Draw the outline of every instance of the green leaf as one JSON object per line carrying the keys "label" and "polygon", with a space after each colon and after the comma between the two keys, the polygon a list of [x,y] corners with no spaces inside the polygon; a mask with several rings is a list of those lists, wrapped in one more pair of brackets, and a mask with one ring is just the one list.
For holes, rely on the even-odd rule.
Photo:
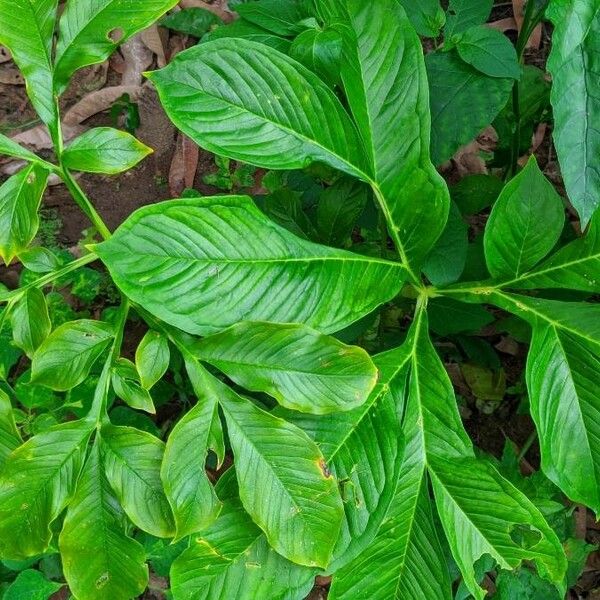
{"label": "green leaf", "polygon": [[444,34],[447,47],[451,43],[453,36],[464,32],[473,27],[484,24],[489,18],[493,5],[493,0],[450,0],[447,14],[446,25]]}
{"label": "green leaf", "polygon": [[127,516],[139,528],[158,537],[173,537],[174,533],[173,516],[168,502],[163,490],[160,478],[160,468],[164,451],[164,443],[150,434],[132,428],[108,425],[101,430],[101,450],[107,478]]}
{"label": "green leaf", "polygon": [[425,59],[429,81],[432,122],[431,153],[433,163],[439,165],[452,157],[460,147],[473,140],[486,126],[490,124],[505,106],[507,102],[514,83],[512,79],[488,77],[467,64],[453,50],[449,52],[436,52],[428,54]]}
{"label": "green leaf", "polygon": [[116,395],[132,408],[155,414],[156,412],[152,398],[147,388],[142,387],[137,369],[132,362],[121,357],[112,368],[112,384]]}
{"label": "green leaf", "polygon": [[508,283],[512,287],[522,289],[563,288],[592,293],[600,293],[600,212],[592,220],[586,234],[580,238],[568,244],[537,266],[531,271],[522,275],[517,279]]}
{"label": "green leaf", "polygon": [[314,583],[315,570],[297,565],[284,558],[269,547],[265,537],[244,510],[237,499],[231,499],[226,502],[218,519],[207,531],[191,538],[190,545],[174,562],[170,574],[172,590],[174,600],[213,600],[217,598],[243,600],[255,600],[261,598],[272,600],[284,600],[306,597]]}
{"label": "green leaf", "polygon": [[491,275],[498,278],[517,278],[523,273],[528,271],[551,251],[557,242],[563,229],[565,218],[562,200],[552,185],[545,177],[538,167],[535,157],[532,156],[523,170],[505,186],[494,206],[486,226],[484,242],[486,262]]}
{"label": "green leaf", "polygon": [[150,330],[145,335],[138,346],[135,356],[136,367],[139,373],[142,386],[146,389],[150,389],[161,379],[168,369],[170,360],[170,352],[168,342],[165,336],[158,332]]}
{"label": "green leaf", "polygon": [[74,72],[83,67],[100,63],[107,59],[119,45],[141,30],[149,26],[176,4],[178,0],[147,0],[133,11],[120,0],[98,0],[92,3],[69,2],[60,18],[59,27],[59,39],[56,47],[55,66],[55,91],[59,94],[63,92]]}
{"label": "green leaf", "polygon": [[402,394],[405,383],[407,354],[403,347],[375,356],[374,361],[380,372],[378,384],[364,405],[349,412],[324,416],[303,415],[290,411],[282,411],[278,414],[307,432],[321,449],[327,462],[327,466],[339,483],[344,503],[344,517],[341,534],[334,549],[332,562],[327,570],[334,572],[358,555],[371,543],[388,511],[398,481],[404,448],[404,442],[396,405],[397,396]]}
{"label": "green leaf", "polygon": [[446,336],[464,332],[476,332],[495,321],[494,316],[480,305],[473,305],[447,298],[434,298],[429,304],[428,309],[430,327],[432,331],[441,336]]}
{"label": "green leaf", "polygon": [[282,406],[302,412],[321,414],[349,410],[363,404],[376,383],[377,371],[367,353],[361,348],[346,345],[331,337],[325,336],[303,325],[280,325],[268,323],[245,322],[234,326],[222,332],[206,338],[195,344],[192,351],[202,360],[212,364],[241,386],[251,391],[267,393],[275,398]]}
{"label": "green leaf", "polygon": [[332,555],[333,545],[339,534],[343,513],[342,501],[335,480],[326,468],[325,460],[318,448],[301,429],[260,409],[214,379],[226,420],[231,446],[234,454],[241,501],[253,520],[265,533],[270,545],[280,554],[297,564],[326,567]]}
{"label": "green leaf", "polygon": [[365,208],[368,198],[368,189],[365,185],[350,178],[343,178],[321,193],[317,207],[316,224],[321,241],[327,245],[342,247],[348,242],[358,220]]}
{"label": "green leaf", "polygon": [[126,534],[127,520],[106,478],[100,452],[100,444],[98,438],[93,445],[78,482],[76,492],[69,506],[59,540],[59,545],[65,577],[74,596],[87,600],[129,600],[143,593],[148,583],[148,570],[145,564],[146,558],[144,548]]}
{"label": "green leaf", "polygon": [[422,270],[432,284],[436,286],[444,286],[457,281],[463,272],[466,264],[468,248],[468,227],[455,203],[451,201],[449,217],[444,230],[425,260]]}
{"label": "green leaf", "polygon": [[267,219],[247,197],[231,196],[180,200],[145,207],[132,215],[108,241],[96,246],[95,250],[108,267],[115,282],[126,295],[162,320],[190,333],[207,335],[243,320],[286,322],[300,322],[325,332],[336,331],[357,320],[397,294],[403,284],[404,270],[399,264],[320,246],[297,238]]}
{"label": "green leaf", "polygon": [[285,53],[289,51],[291,43],[288,39],[278,36],[260,27],[255,26],[248,22],[239,19],[225,26],[221,26],[210,32],[204,38],[205,41],[227,38],[242,38],[272,47],[280,52]]}
{"label": "green leaf", "polygon": [[68,169],[90,173],[115,174],[123,172],[132,168],[152,152],[152,149],[142,143],[129,133],[108,127],[98,127],[89,130],[73,140],[65,149],[62,156],[63,165]]}
{"label": "green leaf", "polygon": [[526,496],[501,476],[493,466],[485,461],[472,458],[448,458],[434,457],[430,471],[438,510],[453,555],[462,573],[466,586],[477,600],[483,600],[487,594],[478,584],[473,565],[478,559],[487,554],[496,560],[499,566],[506,569],[515,569],[525,560],[533,560],[542,574],[560,587],[566,570],[566,559],[559,540],[542,515]]}
{"label": "green leaf", "polygon": [[0,187],[0,256],[7,266],[17,254],[26,249],[36,235],[39,224],[38,210],[46,185],[48,172],[33,164],[22,169],[3,183]]}
{"label": "green leaf", "polygon": [[574,501],[590,506],[596,513],[600,513],[600,446],[597,441],[600,434],[600,405],[595,377],[600,365],[600,306],[581,303],[569,303],[502,294],[495,294],[492,301],[524,318],[533,325],[533,338],[527,362],[527,382],[530,395],[531,413],[539,433],[543,472]]}
{"label": "green leaf", "polygon": [[464,216],[476,215],[495,203],[504,186],[501,179],[492,175],[474,174],[462,178],[457,184],[450,187],[451,198],[456,204]]}
{"label": "green leaf", "polygon": [[[335,168],[360,177],[363,164],[361,144],[356,129],[334,93],[313,73],[292,59],[267,46],[241,38],[233,44],[227,39],[217,39],[194,47],[178,54],[168,66],[147,75],[157,88],[163,107],[175,125],[202,147],[216,154],[271,169],[300,169],[315,161],[323,162]],[[272,81],[277,82],[277,91],[273,91]],[[287,110],[279,109],[283,101]]]}
{"label": "green leaf", "polygon": [[57,426],[30,439],[15,450],[8,458],[0,475],[0,556],[5,559],[19,560],[45,553],[52,536],[50,525],[61,513],[73,494],[85,455],[85,448],[91,432],[90,424],[83,421],[76,421]]}
{"label": "green leaf", "polygon": [[35,273],[48,273],[59,269],[62,264],[61,259],[51,251],[49,249],[39,246],[26,249],[17,256],[25,268]]}
{"label": "green leaf", "polygon": [[218,419],[218,398],[210,377],[206,372],[194,359],[186,357],[186,368],[198,401],[196,405],[180,419],[173,429],[168,439],[161,468],[161,477],[167,497],[173,511],[176,528],[175,538],[179,539],[204,530],[217,518],[221,509],[221,504],[205,471],[205,466],[208,450],[212,446],[211,427],[214,419]]}
{"label": "green leaf", "polygon": [[22,355],[22,351],[14,345],[12,333],[8,318],[6,318],[6,307],[0,311],[0,381],[7,381],[10,372]]}
{"label": "green leaf", "polygon": [[14,420],[13,408],[9,397],[5,392],[0,389],[0,470],[7,458],[16,448],[22,444],[22,440]]}
{"label": "green leaf", "polygon": [[421,43],[402,8],[396,0],[382,0],[376,3],[366,4],[358,0],[347,0],[348,22],[344,30],[344,59],[342,63],[342,78],[350,106],[365,144],[376,196],[386,217],[392,238],[404,262],[416,269],[443,231],[449,208],[449,194],[445,183],[432,165],[429,154],[431,126],[427,80]]}
{"label": "green leaf", "polygon": [[524,568],[513,572],[507,571],[501,571],[495,581],[496,587],[496,594],[493,596],[498,600],[512,600],[516,598],[531,600],[560,600],[561,597],[556,588],[529,569]]}
{"label": "green leaf", "polygon": [[235,8],[238,13],[244,20],[273,33],[277,35],[286,36],[298,34],[302,29],[298,24],[305,16],[300,9],[299,3],[294,0],[258,0],[251,2],[241,4]]}
{"label": "green leaf", "polygon": [[457,51],[460,57],[479,71],[491,77],[519,79],[521,75],[521,69],[515,48],[509,39],[500,31],[484,26],[476,26],[465,31],[460,37],[456,44]]}
{"label": "green leaf", "polygon": [[318,75],[327,83],[333,86],[339,81],[342,50],[342,39],[339,33],[333,29],[318,30],[313,28],[303,32],[295,38],[289,50],[290,56]]}
{"label": "green leaf", "polygon": [[600,84],[596,73],[595,63],[600,47],[600,2],[593,0],[589,2],[569,2],[565,0],[552,0],[546,14],[554,25],[552,48],[548,61],[548,68],[553,80],[551,96],[554,118],[554,141],[569,199],[579,214],[584,229],[600,203],[600,174],[595,161],[600,152]]}
{"label": "green leaf", "polygon": [[98,321],[86,320],[70,321],[59,327],[40,345],[32,359],[32,383],[44,385],[58,391],[66,391],[80,384],[87,376],[92,366],[109,344],[114,334],[112,325]]}
{"label": "green leaf", "polygon": [[160,21],[160,25],[175,31],[200,38],[214,25],[222,24],[222,20],[218,16],[206,9],[196,7],[192,7],[172,13],[166,16]]}
{"label": "green leaf", "polygon": [[36,162],[40,160],[34,153],[21,146],[10,138],[0,133],[0,154],[22,159],[32,162]]}
{"label": "green leaf", "polygon": [[438,36],[446,21],[446,16],[440,4],[439,0],[420,0],[418,3],[413,0],[398,0],[404,8],[413,26],[419,35],[434,38]]}
{"label": "green leaf", "polygon": [[39,570],[29,569],[20,572],[17,577],[6,590],[1,598],[4,600],[47,600],[54,594],[63,587],[63,584],[49,581]]}
{"label": "green leaf", "polygon": [[56,102],[53,94],[52,73],[52,44],[58,0],[0,0],[0,43],[9,48],[13,58],[23,75],[26,81],[28,95],[35,109],[44,123],[55,126],[58,120]]}
{"label": "green leaf", "polygon": [[11,322],[15,344],[20,348],[30,357],[49,335],[51,330],[51,324],[46,303],[45,297],[42,291],[37,288],[31,288],[26,291],[22,297],[15,305],[11,313]]}

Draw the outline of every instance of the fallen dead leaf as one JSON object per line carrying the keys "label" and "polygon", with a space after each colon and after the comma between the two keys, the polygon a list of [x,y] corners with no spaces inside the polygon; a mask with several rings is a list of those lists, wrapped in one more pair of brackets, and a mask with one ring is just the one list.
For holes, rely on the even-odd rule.
{"label": "fallen dead leaf", "polygon": [[8,67],[0,69],[0,83],[10,85],[24,85],[25,81],[19,70],[17,68]]}
{"label": "fallen dead leaf", "polygon": [[164,67],[167,63],[164,41],[158,26],[154,24],[140,33],[141,39],[148,49],[152,51],[157,56],[157,64],[159,68]]}
{"label": "fallen dead leaf", "polygon": [[193,187],[199,159],[199,148],[192,140],[180,132],[176,142],[176,147],[171,164],[169,175],[169,189],[172,197],[179,197],[185,188],[189,188]]}
{"label": "fallen dead leaf", "polygon": [[121,85],[133,85],[138,86],[142,84],[143,78],[142,73],[147,70],[152,63],[153,59],[153,53],[143,41],[139,33],[131,38],[121,46],[120,50],[124,60],[124,68]]}
{"label": "fallen dead leaf", "polygon": [[13,59],[8,49],[4,46],[0,46],[0,64],[7,62]]}
{"label": "fallen dead leaf", "polygon": [[211,4],[203,0],[181,0],[180,5],[183,8],[202,8],[209,11],[218,16],[226,23],[233,21],[235,17],[234,13],[227,8],[227,3],[219,1]]}

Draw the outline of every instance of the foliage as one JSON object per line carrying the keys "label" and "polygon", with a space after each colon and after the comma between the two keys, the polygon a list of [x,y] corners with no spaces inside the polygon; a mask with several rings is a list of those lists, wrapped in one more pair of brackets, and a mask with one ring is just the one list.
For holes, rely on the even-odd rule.
{"label": "foliage", "polygon": [[[43,599],[62,585],[31,567],[60,553],[65,580],[76,599],[130,599],[142,594],[148,583],[148,556],[154,569],[170,573],[173,598],[261,598],[302,600],[319,574],[333,574],[330,599],[451,599],[453,580],[461,578],[458,594],[482,600],[484,573],[496,570],[499,599],[528,591],[562,597],[591,549],[574,541],[567,499],[600,513],[600,405],[595,377],[600,365],[600,249],[594,119],[600,114],[589,61],[597,54],[598,2],[551,1],[555,44],[550,62],[556,143],[570,199],[585,232],[577,237],[565,221],[564,202],[532,158],[516,173],[522,134],[547,109],[547,87],[522,70],[523,38],[513,47],[505,36],[484,27],[492,2],[451,1],[446,14],[438,2],[399,2],[258,0],[237,5],[240,19],[223,27],[204,13],[173,13],[162,23],[203,39],[149,76],[171,121],[201,147],[217,155],[221,188],[254,187],[255,167],[269,170],[261,182],[269,194],[255,199],[242,195],[178,198],[140,208],[112,234],[76,181],[72,171],[110,175],[128,171],[152,151],[127,132],[96,127],[63,145],[58,101],[76,70],[105,60],[118,44],[166,14],[175,0],[148,0],[133,12],[117,0],[69,1],[57,22],[57,1],[0,0],[0,42],[8,47],[26,79],[28,95],[54,141],[54,164],[0,135],[0,151],[26,163],[0,187],[0,255],[7,265],[16,259],[26,267],[16,290],[0,289],[0,559],[20,574],[6,575],[5,598],[18,597],[23,584]],[[532,335],[525,380],[530,412],[539,436],[543,472],[524,478],[512,448],[498,461],[475,448],[465,429],[438,340],[448,339],[470,359],[463,370],[478,400],[493,402],[505,396],[506,380],[493,349],[468,334],[494,323],[499,310],[516,317],[503,325]],[[50,175],[61,178],[102,239],[77,259],[35,244],[40,203]],[[495,119],[508,125],[506,186],[494,177],[461,182],[451,193],[436,167]],[[120,296],[97,320],[90,314],[68,314],[55,291],[69,286],[85,306],[100,296],[101,276],[88,265],[101,261]],[[480,241],[468,240],[464,218],[491,208]],[[134,320],[147,327],[135,353],[127,353],[124,341]],[[419,35],[437,37],[444,27],[445,43],[425,57]],[[529,3],[524,31],[540,20],[546,3]],[[588,108],[571,118],[564,101],[574,87],[575,103]],[[528,117],[519,104],[523,95],[537,100]],[[168,404],[171,418],[150,418]]]}

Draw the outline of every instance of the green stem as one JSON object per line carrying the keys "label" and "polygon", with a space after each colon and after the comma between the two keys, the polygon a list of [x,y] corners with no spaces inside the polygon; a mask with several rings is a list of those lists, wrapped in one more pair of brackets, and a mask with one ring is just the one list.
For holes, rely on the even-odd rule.
{"label": "green stem", "polygon": [[522,461],[529,450],[538,437],[537,431],[538,430],[534,429],[526,441],[522,448],[517,457],[517,462],[519,463]]}
{"label": "green stem", "polygon": [[60,170],[60,176],[76,202],[81,209],[88,217],[98,232],[105,241],[112,236],[110,231],[92,204],[71,174],[63,165]]}

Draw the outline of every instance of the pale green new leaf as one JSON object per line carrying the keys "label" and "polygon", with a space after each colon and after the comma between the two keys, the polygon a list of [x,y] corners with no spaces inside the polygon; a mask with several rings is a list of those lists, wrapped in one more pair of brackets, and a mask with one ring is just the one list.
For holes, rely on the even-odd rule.
{"label": "pale green new leaf", "polygon": [[56,47],[55,68],[55,89],[58,94],[63,92],[74,72],[80,68],[102,62],[108,58],[118,46],[139,31],[149,26],[176,4],[178,0],[146,0],[141,4],[137,3],[133,5],[122,0],[92,0],[84,2],[72,0],[68,3],[59,21],[59,39]]}
{"label": "pale green new leaf", "polygon": [[74,492],[77,479],[84,461],[86,444],[91,432],[91,425],[83,421],[76,421],[56,426],[31,438],[24,444],[20,446],[8,457],[0,474],[0,556],[4,559],[21,560],[44,553],[48,547],[52,536],[50,525],[62,512]]}
{"label": "pale green new leaf", "polygon": [[11,323],[15,345],[22,349],[30,357],[49,335],[51,330],[51,324],[45,297],[42,291],[37,288],[30,288],[25,292],[21,298],[15,305],[11,313]]}
{"label": "pale green new leaf", "polygon": [[223,197],[176,200],[143,208],[134,213],[115,233],[110,240],[94,248],[108,268],[115,282],[126,295],[162,320],[190,333],[207,335],[243,320],[303,323],[325,332],[339,330],[372,311],[380,304],[396,296],[403,284],[406,272],[400,264],[321,246],[296,237],[266,218],[247,197]]}
{"label": "pale green new leaf", "polygon": [[18,255],[19,260],[25,268],[35,273],[48,273],[59,269],[62,264],[62,260],[53,251],[41,246],[34,246],[25,250]]}
{"label": "pale green new leaf", "polygon": [[127,519],[105,476],[98,438],[93,445],[77,485],[77,490],[69,506],[59,540],[63,571],[72,595],[82,600],[129,600],[142,594],[148,583],[148,570],[145,563],[146,557],[144,548],[126,534]]}
{"label": "pale green new leaf", "polygon": [[68,169],[90,173],[115,174],[129,170],[151,153],[152,149],[142,143],[129,133],[108,127],[97,127],[89,130],[73,140],[65,149],[62,156],[63,165]]}
{"label": "pale green new leaf", "polygon": [[31,164],[18,172],[3,183],[0,187],[0,257],[8,265],[15,256],[25,249],[31,243],[37,232],[39,224],[38,210],[46,185],[48,175],[47,171],[35,165]]}
{"label": "pale green new leaf", "polygon": [[101,450],[107,478],[127,516],[139,528],[157,537],[173,537],[174,533],[173,515],[163,490],[160,478],[160,469],[164,451],[164,443],[151,434],[129,427],[108,425],[101,430]]}
{"label": "pale green new leaf", "polygon": [[355,127],[336,96],[316,75],[294,60],[270,47],[240,38],[233,44],[227,39],[217,39],[194,47],[179,54],[167,67],[148,75],[158,91],[163,107],[176,126],[201,146],[216,154],[272,169],[300,169],[315,161],[322,162],[353,175],[365,178],[361,170],[364,166],[363,151]]}
{"label": "pale green new leaf", "polygon": [[0,43],[9,48],[13,58],[25,78],[28,96],[43,122],[54,128],[58,120],[56,103],[53,92],[52,44],[58,0],[0,0]]}
{"label": "pale green new leaf", "polygon": [[92,366],[109,344],[114,334],[112,326],[104,322],[88,320],[79,320],[65,323],[52,332],[40,346],[34,355],[32,361],[32,382],[43,385],[59,391],[66,391],[80,384],[87,376]]}
{"label": "pale green new leaf", "polygon": [[459,148],[473,140],[484,128],[488,126],[506,105],[514,83],[513,79],[490,77],[485,75],[466,63],[453,50],[448,52],[434,52],[427,55],[425,59],[429,81],[432,125],[431,142],[431,154],[433,163],[438,166],[453,156]]}
{"label": "pale green new leaf", "polygon": [[10,453],[23,443],[15,423],[13,409],[10,398],[5,392],[0,389],[0,469],[1,469]]}
{"label": "pale green new leaf", "polygon": [[167,498],[173,510],[176,529],[176,539],[202,531],[216,519],[221,509],[221,504],[205,471],[207,453],[212,444],[211,429],[214,419],[218,419],[218,402],[219,398],[209,375],[193,358],[185,357],[186,369],[198,401],[196,405],[180,419],[169,435],[161,468],[161,477]]}
{"label": "pale green new leaf", "polygon": [[343,506],[336,480],[328,470],[322,454],[312,440],[299,428],[262,410],[215,380],[222,408],[225,415],[231,446],[234,454],[241,501],[253,520],[265,533],[270,545],[280,554],[298,564],[325,568],[330,560],[335,542],[339,534],[343,515]]}
{"label": "pale green new leaf", "polygon": [[600,171],[597,165],[597,158],[600,153],[600,85],[598,59],[600,52],[600,0],[552,0],[546,14],[554,25],[552,49],[548,62],[548,68],[553,80],[551,96],[554,118],[554,141],[568,195],[579,215],[584,228],[600,204]]}
{"label": "pale green new leaf", "polygon": [[449,208],[449,194],[445,183],[433,166],[430,157],[430,138],[431,120],[429,108],[429,92],[421,42],[397,0],[382,0],[376,3],[365,3],[359,0],[346,0],[348,19],[343,28],[344,40],[344,59],[342,63],[342,78],[348,101],[365,145],[376,196],[386,217],[391,235],[404,261],[416,269],[443,231]]}
{"label": "pale green new leaf", "polygon": [[519,566],[523,560],[533,560],[537,565],[539,571],[557,585],[561,587],[567,564],[563,549],[558,538],[539,511],[527,497],[499,474],[495,467],[485,461],[472,458],[448,458],[437,456],[432,459],[430,471],[437,507],[453,556],[462,572],[465,584],[476,600],[483,600],[487,594],[479,585],[472,565],[484,555],[490,555],[503,569],[513,569]]}
{"label": "pale green new leaf", "polygon": [[277,413],[306,431],[319,447],[326,459],[328,468],[340,483],[345,515],[340,536],[334,549],[333,558],[328,570],[334,572],[364,550],[372,541],[388,511],[398,481],[404,448],[404,442],[397,410],[398,395],[401,399],[406,379],[406,364],[408,359],[406,349],[402,347],[376,356],[374,361],[380,373],[378,384],[364,405],[349,412],[316,417],[287,410]]}
{"label": "pale green new leaf", "polygon": [[528,271],[551,251],[560,237],[565,222],[564,207],[562,201],[552,184],[548,181],[538,167],[535,157],[532,156],[523,170],[507,184],[494,205],[485,230],[484,244],[486,261],[490,274],[498,278],[516,278]]}
{"label": "pale green new leaf", "polygon": [[600,367],[600,305],[553,301],[496,293],[490,300],[530,321],[533,327],[533,338],[527,362],[527,382],[530,394],[531,412],[539,434],[543,471],[573,501],[583,503],[600,514],[600,399],[597,378]]}
{"label": "pale green new leaf", "polygon": [[161,379],[168,369],[170,360],[170,351],[168,341],[165,336],[158,332],[150,330],[145,335],[136,349],[135,361],[142,385],[146,389],[150,389]]}
{"label": "pale green new leaf", "polygon": [[346,345],[303,325],[244,322],[202,340],[191,349],[200,359],[214,365],[231,379],[248,390],[267,393],[275,398],[282,406],[303,412],[319,414],[350,410],[364,403],[377,381],[377,371],[367,353],[359,347]]}
{"label": "pale green new leaf", "polygon": [[524,274],[516,280],[508,283],[510,287],[524,289],[563,288],[593,293],[600,293],[600,213],[597,213],[591,222],[587,232],[580,238],[568,244],[537,266],[531,271]]}
{"label": "pale green new leaf", "polygon": [[170,578],[174,600],[231,600],[256,600],[263,597],[272,600],[289,600],[305,598],[313,586],[315,570],[297,565],[287,560],[270,548],[264,535],[245,512],[237,499],[232,498],[226,501],[219,519],[206,531],[190,539],[190,547],[175,560],[171,569]]}

